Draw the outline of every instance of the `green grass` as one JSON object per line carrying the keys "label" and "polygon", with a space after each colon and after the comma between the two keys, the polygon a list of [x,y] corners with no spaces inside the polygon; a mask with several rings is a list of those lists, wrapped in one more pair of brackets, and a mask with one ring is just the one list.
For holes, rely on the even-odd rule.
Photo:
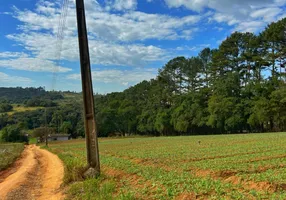
{"label": "green grass", "polygon": [[68,199],[107,199],[112,196],[112,199],[175,199],[185,195],[191,198],[212,199],[286,199],[286,192],[284,188],[286,184],[286,133],[271,133],[267,134],[253,134],[177,137],[136,138],[116,139],[99,139],[102,174],[99,179],[83,180],[82,175],[86,162],[85,145],[84,141],[77,140],[50,144],[50,150],[59,155],[66,165],[65,180],[66,185],[71,185],[68,195]]}
{"label": "green grass", "polygon": [[34,138],[30,137],[29,140],[29,144],[37,144],[37,138]]}
{"label": "green grass", "polygon": [[8,144],[0,143],[0,171],[5,169],[9,167],[20,155],[24,148],[24,145],[19,143],[11,144],[10,143]]}

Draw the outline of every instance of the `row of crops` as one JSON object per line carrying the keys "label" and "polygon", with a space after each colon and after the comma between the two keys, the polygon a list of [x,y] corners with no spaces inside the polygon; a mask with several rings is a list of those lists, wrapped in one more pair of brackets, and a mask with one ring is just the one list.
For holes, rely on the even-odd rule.
{"label": "row of crops", "polygon": [[[100,139],[100,156],[103,174],[100,178],[96,180],[99,190],[93,191],[88,184],[83,184],[87,181],[74,183],[70,190],[70,198],[93,197],[105,197],[101,195],[110,195],[116,199],[182,199],[186,198],[195,199],[258,199],[262,198],[271,199],[286,199],[285,185],[286,181],[286,133],[273,133],[269,134],[253,134],[206,136],[176,137],[134,138],[118,139]],[[66,183],[73,182],[81,179],[80,174],[86,162],[85,147],[84,141],[72,141],[67,143],[55,143],[50,146],[50,150],[58,154],[66,164]]]}

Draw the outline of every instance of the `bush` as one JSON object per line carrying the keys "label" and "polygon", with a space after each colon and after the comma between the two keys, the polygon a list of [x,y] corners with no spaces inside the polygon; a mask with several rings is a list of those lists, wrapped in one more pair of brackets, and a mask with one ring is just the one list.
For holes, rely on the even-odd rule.
{"label": "bush", "polygon": [[13,110],[13,106],[9,104],[5,103],[1,103],[3,104],[0,104],[0,113],[3,112],[8,112]]}
{"label": "bush", "polygon": [[24,132],[22,132],[20,128],[16,125],[7,125],[2,131],[1,138],[3,142],[27,142],[27,137]]}

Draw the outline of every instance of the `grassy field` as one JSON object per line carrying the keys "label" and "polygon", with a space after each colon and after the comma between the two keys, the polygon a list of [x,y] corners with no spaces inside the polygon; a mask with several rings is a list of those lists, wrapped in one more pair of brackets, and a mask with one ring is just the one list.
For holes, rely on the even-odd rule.
{"label": "grassy field", "polygon": [[27,107],[20,105],[13,104],[13,110],[9,112],[6,113],[10,116],[14,114],[15,113],[19,112],[32,111],[44,108],[42,107]]}
{"label": "grassy field", "polygon": [[272,133],[270,134],[228,135],[208,136],[172,137],[144,138],[112,139],[100,139],[100,155],[102,174],[100,178],[82,181],[81,173],[86,162],[85,146],[84,141],[77,140],[61,143],[50,144],[50,150],[58,155],[64,162],[66,167],[65,176],[65,183],[69,186],[68,199],[286,199],[286,133]]}
{"label": "grassy field", "polygon": [[0,143],[0,171],[7,168],[8,167],[19,157],[24,148],[24,145],[22,144],[8,144]]}

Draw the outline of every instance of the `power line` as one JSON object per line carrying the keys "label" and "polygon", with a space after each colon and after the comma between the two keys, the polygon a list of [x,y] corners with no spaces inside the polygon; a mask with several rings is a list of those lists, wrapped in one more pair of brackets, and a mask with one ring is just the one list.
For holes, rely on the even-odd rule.
{"label": "power line", "polygon": [[61,11],[58,23],[57,36],[55,55],[56,65],[53,72],[52,89],[53,90],[55,89],[57,78],[57,74],[59,70],[60,61],[61,61],[62,52],[64,36],[64,31],[66,27],[66,21],[69,5],[69,0],[63,0],[61,7]]}

